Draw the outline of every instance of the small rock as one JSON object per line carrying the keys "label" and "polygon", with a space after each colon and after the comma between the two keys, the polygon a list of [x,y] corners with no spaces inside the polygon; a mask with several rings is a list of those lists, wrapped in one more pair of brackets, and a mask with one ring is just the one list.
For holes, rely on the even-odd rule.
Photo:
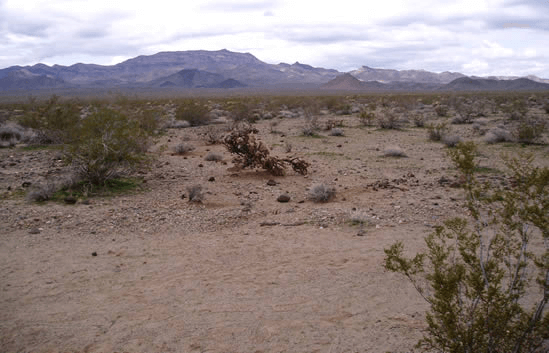
{"label": "small rock", "polygon": [[41,231],[37,228],[32,228],[29,230],[29,234],[39,234],[40,232]]}
{"label": "small rock", "polygon": [[209,178],[208,181],[211,182],[215,181],[215,176],[214,178],[213,176]]}
{"label": "small rock", "polygon": [[199,164],[198,167],[203,167],[203,164]]}
{"label": "small rock", "polygon": [[277,199],[277,201],[282,203],[286,203],[290,201],[290,196],[286,194],[282,194],[284,195],[280,195]]}
{"label": "small rock", "polygon": [[278,183],[274,180],[271,179],[267,181],[267,185],[270,186],[276,186],[277,184]]}
{"label": "small rock", "polygon": [[97,252],[92,252],[92,254],[90,254],[94,257],[97,256]]}
{"label": "small rock", "polygon": [[26,187],[24,188],[31,186],[32,183],[27,181],[22,183],[22,187]]}

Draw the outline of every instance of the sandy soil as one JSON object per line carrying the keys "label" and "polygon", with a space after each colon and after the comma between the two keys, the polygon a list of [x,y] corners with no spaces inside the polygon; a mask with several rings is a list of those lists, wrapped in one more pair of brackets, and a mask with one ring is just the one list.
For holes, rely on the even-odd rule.
{"label": "sandy soil", "polygon": [[[292,154],[312,162],[309,175],[302,176],[289,171],[285,177],[273,177],[262,171],[234,171],[230,156],[222,145],[207,145],[200,136],[205,127],[169,131],[150,150],[158,159],[145,175],[144,190],[133,194],[107,198],[95,198],[72,205],[51,202],[40,205],[26,202],[19,191],[23,182],[37,183],[64,173],[54,150],[25,151],[20,148],[0,150],[0,188],[4,194],[0,207],[0,352],[409,352],[422,334],[427,306],[406,279],[383,269],[384,248],[401,239],[411,254],[423,248],[423,237],[448,216],[464,214],[461,190],[450,186],[457,174],[445,157],[445,145],[427,141],[425,128],[407,128],[401,131],[382,131],[375,128],[360,128],[356,116],[343,118],[345,136],[300,137],[301,119],[285,119],[276,126],[277,134],[270,133],[270,121],[258,122],[259,134],[275,155],[285,155],[284,144],[292,144]],[[320,182],[335,186],[338,197],[330,203],[314,203],[307,199],[307,187]],[[502,168],[497,154],[515,147],[483,144],[480,164],[488,168]],[[201,184],[206,192],[203,204],[193,204],[182,198],[188,185]],[[185,138],[197,148],[186,156],[173,155],[170,150]],[[399,145],[408,158],[382,157],[385,148]],[[480,139],[467,124],[455,128],[464,139]],[[204,161],[209,151],[223,154],[225,163]],[[536,146],[531,149],[547,165],[547,148]],[[360,217],[369,221],[364,227],[351,224],[350,219]],[[291,202],[281,204],[275,199],[282,194],[289,194]],[[484,177],[498,181],[498,173],[487,173]],[[271,178],[278,184],[266,185]]]}

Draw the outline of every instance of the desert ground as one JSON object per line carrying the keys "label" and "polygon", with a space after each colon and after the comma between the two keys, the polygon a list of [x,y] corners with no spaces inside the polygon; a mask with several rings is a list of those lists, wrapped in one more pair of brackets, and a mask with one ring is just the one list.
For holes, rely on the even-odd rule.
{"label": "desert ground", "polygon": [[[344,134],[336,137],[321,129],[316,136],[303,136],[304,117],[262,120],[255,123],[259,137],[275,156],[297,156],[311,163],[307,176],[288,170],[285,176],[273,176],[264,170],[235,169],[231,155],[222,144],[208,144],[203,136],[212,127],[226,134],[230,123],[165,130],[148,149],[154,161],[138,175],[144,180],[139,189],[116,196],[94,197],[71,204],[52,201],[37,203],[25,200],[25,190],[45,180],[61,177],[67,170],[56,148],[28,149],[21,146],[0,149],[0,294],[0,352],[410,352],[426,328],[425,315],[428,305],[404,276],[384,270],[384,250],[396,241],[403,241],[410,256],[425,248],[424,237],[450,216],[467,216],[462,188],[456,187],[459,176],[446,154],[447,145],[427,139],[427,129],[409,123],[397,130],[361,125],[356,114],[337,116],[329,112],[318,115],[319,126],[334,119]],[[539,165],[549,166],[549,147],[545,144],[525,145],[510,143],[486,144],[471,124],[451,125],[453,133],[479,144],[480,179],[504,184],[502,153],[533,152]],[[318,183],[335,188],[335,198],[327,203],[312,202],[308,190]],[[202,185],[204,198],[201,203],[189,202],[188,186]],[[485,129],[501,125],[506,119],[498,113],[484,117]],[[196,148],[182,156],[172,151],[183,141]],[[387,149],[401,149],[406,157],[385,156]],[[222,155],[222,161],[204,160],[210,151]],[[289,195],[289,202],[277,202],[279,195]],[[436,120],[428,105],[425,113]]]}

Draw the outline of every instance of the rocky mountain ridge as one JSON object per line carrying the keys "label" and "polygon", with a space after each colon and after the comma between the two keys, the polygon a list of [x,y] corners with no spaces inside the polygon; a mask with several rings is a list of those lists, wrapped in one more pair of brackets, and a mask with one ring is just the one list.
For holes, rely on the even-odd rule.
{"label": "rocky mountain ridge", "polygon": [[[308,87],[327,88],[321,86],[343,74],[335,69],[317,68],[297,62],[290,64],[285,63],[273,64],[265,63],[249,53],[232,52],[224,49],[217,51],[207,51],[203,50],[191,51],[163,52],[152,55],[142,55],[114,65],[76,64],[70,66],[37,64],[32,66],[13,66],[0,70],[0,91],[63,88],[145,88],[149,89],[172,88],[234,88],[247,86],[251,88],[288,87]],[[357,87],[349,89],[431,90],[460,78],[468,78],[464,74],[453,72],[436,73],[423,70],[403,70],[377,69],[365,66],[349,72],[357,81],[371,83],[351,84]],[[527,79],[540,83],[549,83],[549,79],[542,79],[529,75]],[[517,79],[510,77],[499,76],[489,78],[497,81]],[[472,76],[471,79],[486,79]]]}

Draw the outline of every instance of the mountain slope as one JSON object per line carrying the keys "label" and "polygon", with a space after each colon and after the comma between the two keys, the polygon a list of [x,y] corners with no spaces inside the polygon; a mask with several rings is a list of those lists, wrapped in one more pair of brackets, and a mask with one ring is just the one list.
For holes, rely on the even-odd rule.
{"label": "mountain slope", "polygon": [[421,70],[407,70],[377,69],[366,66],[363,66],[357,70],[349,71],[353,76],[363,81],[378,81],[386,83],[393,82],[407,82],[430,83],[442,83],[440,84],[448,83],[457,78],[464,77],[465,75],[458,73],[449,72],[437,73]]}
{"label": "mountain slope", "polygon": [[24,68],[19,70],[14,70],[9,72],[4,76],[0,78],[0,90],[6,91],[7,90],[21,90],[55,88],[60,88],[67,87],[66,83],[62,80],[54,78],[48,75],[34,74]]}

